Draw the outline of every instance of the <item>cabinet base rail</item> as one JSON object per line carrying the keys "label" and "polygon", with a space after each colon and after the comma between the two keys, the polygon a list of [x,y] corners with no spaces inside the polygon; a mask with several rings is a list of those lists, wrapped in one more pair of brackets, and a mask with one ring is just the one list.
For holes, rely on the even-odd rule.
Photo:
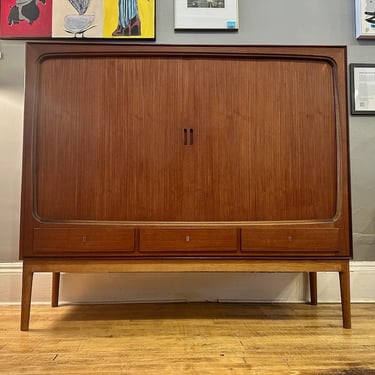
{"label": "cabinet base rail", "polygon": [[21,331],[29,331],[33,276],[35,272],[52,272],[52,307],[57,307],[59,298],[60,273],[126,273],[149,272],[263,272],[286,273],[309,272],[310,294],[310,301],[312,305],[317,305],[317,272],[339,272],[339,277],[343,328],[351,329],[350,280],[349,260],[220,260],[191,260],[185,259],[167,260],[54,260],[24,259],[23,264],[21,314]]}

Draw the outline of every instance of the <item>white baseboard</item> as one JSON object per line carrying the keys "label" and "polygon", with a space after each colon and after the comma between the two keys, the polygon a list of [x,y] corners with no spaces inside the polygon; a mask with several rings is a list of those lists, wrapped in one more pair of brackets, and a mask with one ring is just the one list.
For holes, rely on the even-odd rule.
{"label": "white baseboard", "polygon": [[[309,298],[307,274],[267,273],[150,273],[125,274],[63,274],[61,280],[60,303],[98,303],[121,302],[190,302],[211,301],[234,302],[302,302]],[[351,272],[351,302],[375,302],[375,261],[353,261],[350,266]],[[21,295],[22,262],[14,263],[0,263],[0,304],[20,304]],[[340,302],[338,273],[318,273],[318,302]],[[50,303],[51,285],[51,274],[45,273],[37,273],[34,277],[32,304]]]}

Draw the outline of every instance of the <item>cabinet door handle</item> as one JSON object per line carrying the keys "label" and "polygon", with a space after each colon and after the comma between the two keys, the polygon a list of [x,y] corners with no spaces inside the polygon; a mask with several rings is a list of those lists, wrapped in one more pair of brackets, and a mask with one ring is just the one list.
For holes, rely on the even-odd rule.
{"label": "cabinet door handle", "polygon": [[192,128],[184,128],[183,130],[184,136],[183,134],[183,139],[184,145],[193,145],[194,141],[194,129]]}

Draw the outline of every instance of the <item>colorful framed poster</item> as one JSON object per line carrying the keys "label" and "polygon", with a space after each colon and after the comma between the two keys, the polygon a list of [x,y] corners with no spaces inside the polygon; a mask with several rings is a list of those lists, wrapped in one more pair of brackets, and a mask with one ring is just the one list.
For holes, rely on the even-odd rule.
{"label": "colorful framed poster", "polygon": [[0,36],[4,39],[14,38],[21,39],[53,38],[72,39],[92,38],[123,39],[155,39],[155,0],[1,0]]}
{"label": "colorful framed poster", "polygon": [[349,68],[350,72],[351,100],[351,113],[354,115],[375,115],[375,64],[350,64]]}
{"label": "colorful framed poster", "polygon": [[42,38],[51,36],[52,16],[52,0],[36,0],[32,1],[12,0],[1,0],[0,19],[0,36],[3,38]]}
{"label": "colorful framed poster", "polygon": [[355,0],[356,14],[356,39],[364,39],[375,38],[375,0]]}
{"label": "colorful framed poster", "polygon": [[238,0],[175,0],[175,29],[213,29],[238,30],[239,26],[238,17]]}

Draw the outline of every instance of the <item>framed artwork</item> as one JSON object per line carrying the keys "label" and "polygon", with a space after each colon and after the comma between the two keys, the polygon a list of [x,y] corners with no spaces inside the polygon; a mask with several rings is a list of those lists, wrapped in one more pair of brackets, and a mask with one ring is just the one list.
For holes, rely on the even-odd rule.
{"label": "framed artwork", "polygon": [[174,0],[175,29],[213,29],[234,30],[238,30],[239,26],[238,15],[238,0]]}
{"label": "framed artwork", "polygon": [[356,38],[358,39],[375,38],[375,0],[355,0],[356,22]]}
{"label": "framed artwork", "polygon": [[46,38],[79,39],[86,38],[129,39],[155,39],[155,0],[1,0],[0,17],[0,37],[4,39],[31,39]]}
{"label": "framed artwork", "polygon": [[351,113],[354,115],[375,115],[375,64],[350,64],[349,68],[350,72],[351,101]]}
{"label": "framed artwork", "polygon": [[9,0],[1,0],[0,31],[0,36],[3,38],[21,38],[25,37],[32,38],[51,37],[52,19],[52,2],[47,0],[42,1],[32,1],[24,5],[25,1]]}

